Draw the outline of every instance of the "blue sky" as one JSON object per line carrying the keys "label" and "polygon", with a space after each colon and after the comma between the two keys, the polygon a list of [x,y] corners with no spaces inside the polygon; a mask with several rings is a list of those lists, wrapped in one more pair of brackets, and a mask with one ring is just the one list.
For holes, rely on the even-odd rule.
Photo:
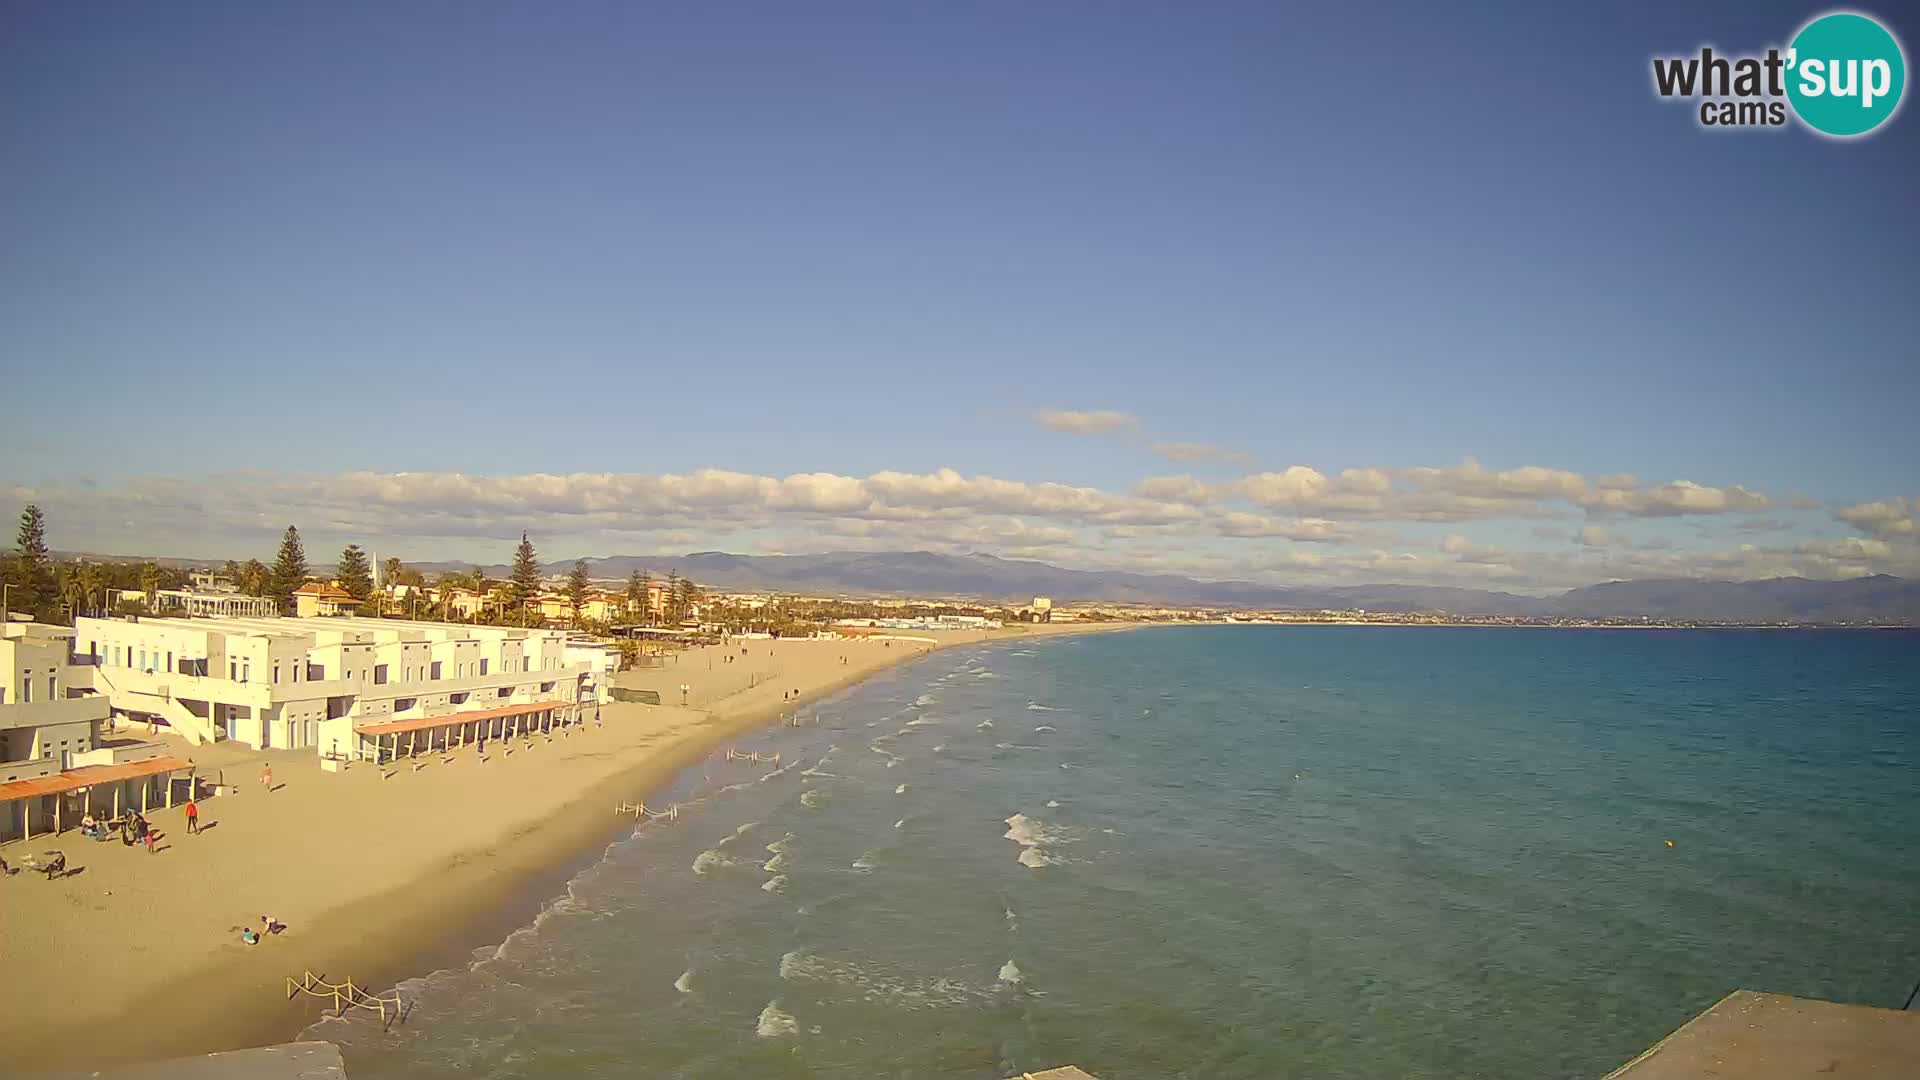
{"label": "blue sky", "polygon": [[[0,11],[0,511],[39,499],[55,512],[56,546],[180,555],[246,555],[291,518],[323,545],[356,537],[419,558],[485,558],[525,526],[555,555],[729,547],[987,549],[1076,565],[1158,566],[1220,576],[1484,582],[1524,590],[1648,573],[1840,575],[1911,567],[1920,424],[1915,118],[1905,112],[1872,139],[1822,141],[1803,131],[1703,132],[1689,107],[1653,97],[1651,55],[1781,45],[1819,7],[1613,4],[1297,9],[1271,4],[17,4]],[[898,473],[923,478],[912,499],[885,484],[828,500],[658,478]],[[1162,520],[1116,505],[984,494],[978,478],[1134,499],[1143,480],[1192,475]],[[1246,477],[1380,471],[1386,502],[1284,497]],[[1712,499],[1649,496],[1625,510],[1527,467],[1597,479],[1630,473],[1641,493],[1675,480],[1726,492]],[[1129,413],[1116,430],[1069,434],[1035,422],[1046,409]],[[1449,496],[1498,489],[1502,502],[1407,510],[1418,468]],[[1169,461],[1153,448],[1192,441],[1231,448],[1233,460]],[[1340,523],[1338,539],[1276,535],[1300,520]]]}

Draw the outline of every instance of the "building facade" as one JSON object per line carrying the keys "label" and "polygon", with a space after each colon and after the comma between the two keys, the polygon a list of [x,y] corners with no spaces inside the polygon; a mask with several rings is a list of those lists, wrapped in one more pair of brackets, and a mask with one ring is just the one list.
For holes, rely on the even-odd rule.
{"label": "building facade", "polygon": [[309,749],[326,756],[354,746],[353,727],[540,702],[572,709],[583,703],[606,700],[607,685],[584,660],[570,659],[564,631],[338,616],[309,618],[79,619],[74,648],[80,663],[91,666],[94,688],[107,698],[115,714],[164,726],[195,743],[232,739],[254,748]]}
{"label": "building facade", "polygon": [[78,825],[86,813],[97,810],[106,816],[166,803],[176,795],[174,779],[192,765],[169,756],[158,744],[120,741],[102,745],[102,728],[108,716],[108,701],[94,692],[90,667],[71,656],[76,633],[72,628],[9,621],[0,626],[0,680],[4,680],[4,693],[0,693],[0,841],[31,838]]}

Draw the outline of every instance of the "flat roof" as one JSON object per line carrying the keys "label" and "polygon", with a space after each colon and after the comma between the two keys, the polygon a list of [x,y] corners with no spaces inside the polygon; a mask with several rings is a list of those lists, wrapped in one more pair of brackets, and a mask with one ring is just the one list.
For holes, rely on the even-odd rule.
{"label": "flat roof", "polygon": [[136,762],[99,766],[89,766],[48,776],[0,784],[0,802],[72,791],[100,784],[116,782],[195,767],[192,763],[168,755]]}
{"label": "flat roof", "polygon": [[546,701],[451,713],[438,716],[360,725],[355,725],[354,729],[357,734],[380,736],[469,722],[511,717],[556,709],[578,703],[563,701]]}
{"label": "flat roof", "polygon": [[1743,990],[1733,992],[1609,1076],[1605,1080],[1691,1080],[1708,1076],[1777,1078],[1786,1080],[1911,1080],[1920,1061],[1920,1012],[1839,1003]]}

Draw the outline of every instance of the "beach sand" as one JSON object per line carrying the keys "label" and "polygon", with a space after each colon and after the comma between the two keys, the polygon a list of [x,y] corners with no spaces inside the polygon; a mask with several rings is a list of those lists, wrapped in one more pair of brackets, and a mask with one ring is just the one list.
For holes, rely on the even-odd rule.
{"label": "beach sand", "polygon": [[[484,763],[471,747],[382,770],[366,763],[324,774],[313,754],[179,745],[178,753],[195,759],[203,779],[222,772],[239,794],[201,801],[202,836],[188,836],[180,806],[149,815],[162,835],[157,852],[66,834],[0,848],[11,864],[27,852],[59,847],[68,857],[69,876],[50,882],[27,872],[0,881],[0,1073],[44,1072],[223,1050],[288,1040],[320,1015],[315,999],[286,1000],[283,979],[306,971],[376,989],[467,959],[474,948],[501,940],[634,821],[613,815],[614,805],[641,801],[680,770],[792,709],[932,648],[916,641],[756,641],[689,650],[657,669],[622,674],[621,684],[658,689],[666,705],[612,704],[570,736],[516,743],[511,756],[492,746]],[[1044,625],[939,635],[939,646],[1109,627]],[[270,913],[289,928],[252,946],[241,943],[238,928]],[[278,789],[267,793],[256,780],[268,760]]]}

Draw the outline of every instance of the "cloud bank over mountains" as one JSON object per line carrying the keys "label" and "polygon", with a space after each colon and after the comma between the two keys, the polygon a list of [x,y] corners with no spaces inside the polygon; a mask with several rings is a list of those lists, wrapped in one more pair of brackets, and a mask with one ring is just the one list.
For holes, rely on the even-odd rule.
{"label": "cloud bank over mountains", "polygon": [[[71,550],[216,557],[255,555],[288,523],[298,524],[317,550],[349,539],[413,559],[478,558],[530,529],[550,555],[666,552],[698,547],[771,553],[839,550],[980,552],[1086,568],[1175,573],[1276,583],[1405,582],[1545,591],[1631,577],[1842,578],[1874,573],[1920,576],[1920,499],[1898,496],[1819,511],[1741,486],[1581,473],[1533,465],[1496,470],[1467,459],[1447,466],[1320,468],[1303,464],[1212,480],[1188,474],[1148,476],[1125,490],[938,470],[924,473],[885,470],[860,477],[813,471],[774,477],[712,468],[672,475],[612,472],[483,476],[454,472],[352,472],[294,477],[239,472],[196,480],[155,476],[112,487],[14,488],[10,502],[38,501],[52,516],[55,546]],[[1136,421],[1124,412],[1065,412],[1049,415],[1070,434],[1128,430]],[[1671,527],[1688,524],[1692,532],[1676,541]],[[1191,460],[1229,460],[1195,450]]]}

